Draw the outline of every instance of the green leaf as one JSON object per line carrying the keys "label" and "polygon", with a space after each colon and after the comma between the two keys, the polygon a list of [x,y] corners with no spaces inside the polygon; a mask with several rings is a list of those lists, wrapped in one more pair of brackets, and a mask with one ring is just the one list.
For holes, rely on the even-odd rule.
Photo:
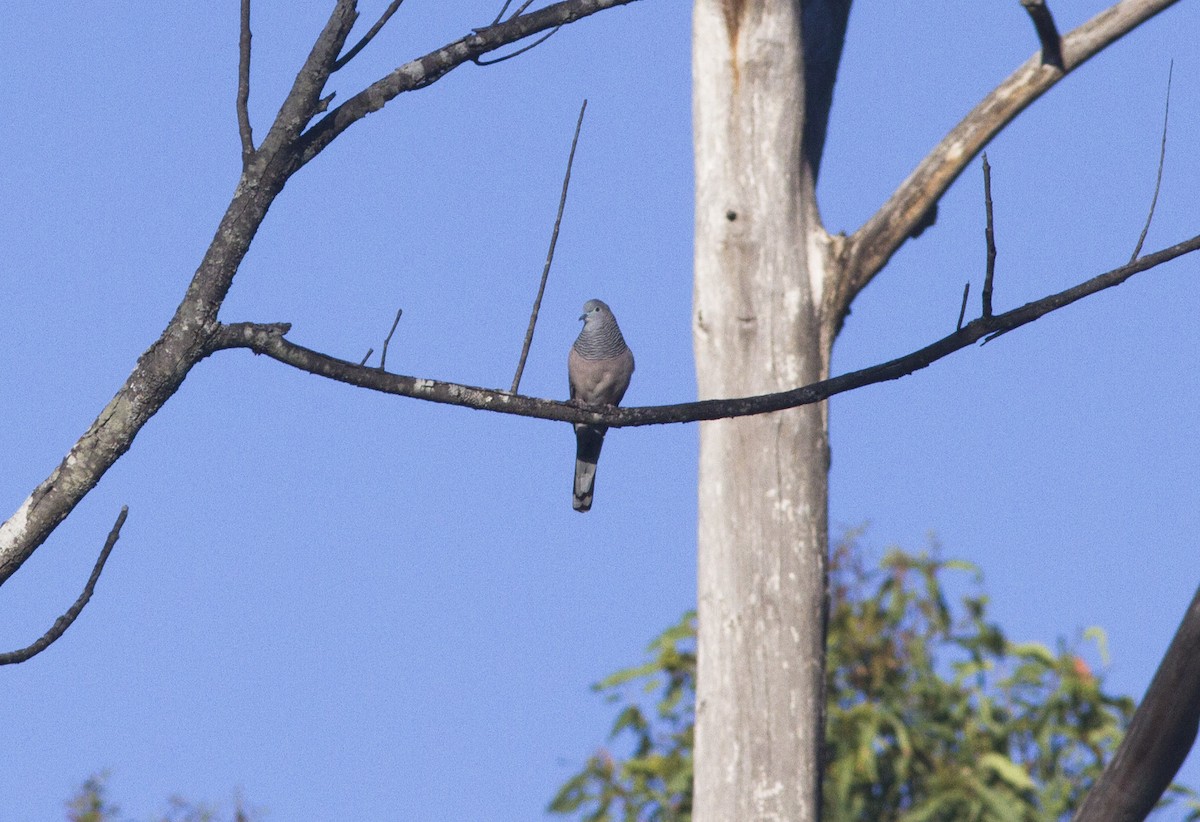
{"label": "green leaf", "polygon": [[1015,763],[1007,757],[997,753],[989,752],[980,757],[979,763],[982,768],[990,770],[1005,782],[1018,791],[1034,790],[1036,786],[1029,774],[1023,767]]}

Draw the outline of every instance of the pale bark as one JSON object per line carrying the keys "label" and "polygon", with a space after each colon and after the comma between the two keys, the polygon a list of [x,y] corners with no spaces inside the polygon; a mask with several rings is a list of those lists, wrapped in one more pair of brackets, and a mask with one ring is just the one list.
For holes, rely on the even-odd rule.
{"label": "pale bark", "polygon": [[[815,819],[818,807],[823,704],[827,470],[826,405],[822,403],[769,415],[700,424],[699,531],[699,643],[694,818],[699,822],[766,819]],[[825,241],[814,204],[812,175],[803,154],[805,91],[799,3],[743,3],[697,0],[694,13],[693,104],[696,173],[695,280],[693,330],[700,397],[725,397],[779,391],[823,378],[828,372],[828,350],[821,344],[820,313]]]}
{"label": "pale bark", "polygon": [[[936,202],[975,154],[1017,114],[1071,70],[1176,0],[1123,0],[1061,40],[1065,71],[1032,57],[990,95],[942,141],[871,220],[850,238],[830,237],[821,226],[814,188],[849,3],[844,0],[768,3],[751,0],[695,0],[693,27],[693,104],[696,174],[694,349],[701,399],[783,392],[827,377],[832,345],[851,301],[908,237],[924,225]],[[697,716],[693,818],[698,822],[741,820],[816,820],[820,813],[829,450],[826,404],[819,403],[764,416],[700,424]],[[929,348],[958,345],[996,319],[988,316]],[[903,357],[888,366],[905,373],[910,363]]]}

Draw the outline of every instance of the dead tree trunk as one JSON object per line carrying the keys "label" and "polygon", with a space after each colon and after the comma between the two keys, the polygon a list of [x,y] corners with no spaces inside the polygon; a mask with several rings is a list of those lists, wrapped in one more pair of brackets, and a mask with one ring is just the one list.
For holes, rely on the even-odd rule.
{"label": "dead tree trunk", "polygon": [[[694,818],[699,822],[764,819],[815,820],[818,815],[823,696],[828,447],[825,403],[769,415],[701,423],[700,439],[699,526],[699,643]],[[744,396],[781,391],[828,375],[829,349],[820,328],[826,237],[815,208],[813,174],[805,158],[805,74],[799,2],[770,4],[698,0],[694,16],[694,114],[696,182],[694,345],[700,397]]]}

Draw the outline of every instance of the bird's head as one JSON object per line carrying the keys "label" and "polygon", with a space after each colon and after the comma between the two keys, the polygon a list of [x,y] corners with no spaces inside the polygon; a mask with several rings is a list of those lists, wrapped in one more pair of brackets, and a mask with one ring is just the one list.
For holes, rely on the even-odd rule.
{"label": "bird's head", "polygon": [[612,316],[611,310],[603,301],[596,299],[590,299],[583,305],[583,314],[578,318],[586,323]]}

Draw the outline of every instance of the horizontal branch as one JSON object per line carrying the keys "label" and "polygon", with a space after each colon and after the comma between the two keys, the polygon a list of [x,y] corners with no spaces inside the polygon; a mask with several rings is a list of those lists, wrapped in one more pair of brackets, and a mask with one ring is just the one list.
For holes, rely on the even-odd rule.
{"label": "horizontal branch", "polygon": [[241,323],[222,326],[212,339],[212,350],[244,348],[316,375],[376,391],[452,405],[535,418],[623,427],[701,421],[763,414],[815,403],[854,389],[906,376],[978,341],[990,339],[1024,325],[1087,296],[1123,283],[1133,276],[1200,248],[1200,235],[1093,278],[1078,285],[1001,314],[978,318],[934,343],[897,359],[783,392],[742,398],[705,400],[664,406],[628,407],[583,407],[566,402],[535,398],[497,390],[390,373],[326,355],[285,340],[290,325]]}
{"label": "horizontal branch", "polygon": [[563,0],[546,7],[475,31],[432,52],[406,63],[341,104],[315,124],[303,137],[304,142],[299,159],[301,165],[312,159],[343,131],[358,120],[379,109],[400,94],[426,87],[456,68],[491,52],[541,32],[568,24],[601,11],[631,3],[636,0]]}

